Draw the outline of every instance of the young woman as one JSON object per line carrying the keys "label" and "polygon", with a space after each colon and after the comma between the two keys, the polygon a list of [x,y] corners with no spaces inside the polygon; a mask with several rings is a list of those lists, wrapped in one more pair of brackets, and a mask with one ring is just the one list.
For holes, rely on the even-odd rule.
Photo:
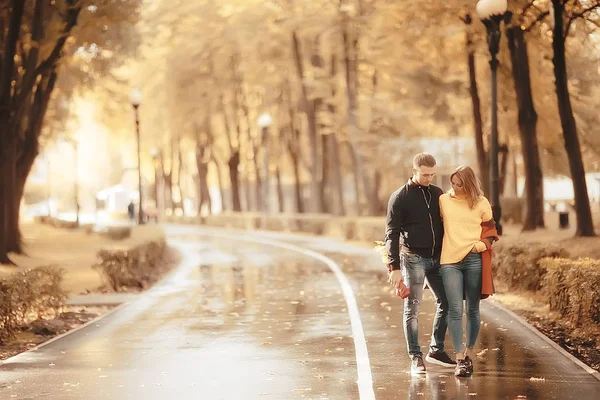
{"label": "young woman", "polygon": [[[452,340],[457,363],[454,375],[461,377],[471,376],[473,372],[472,355],[480,327],[480,313],[479,308],[482,291],[482,254],[493,242],[493,237],[487,238],[488,243],[481,241],[482,223],[489,225],[492,218],[491,205],[483,195],[478,178],[470,166],[459,166],[451,176],[452,189],[440,197],[440,211],[443,219],[444,233],[440,263],[442,278],[448,302],[448,326]],[[463,348],[463,299],[466,300],[467,323],[466,328],[466,349]]]}

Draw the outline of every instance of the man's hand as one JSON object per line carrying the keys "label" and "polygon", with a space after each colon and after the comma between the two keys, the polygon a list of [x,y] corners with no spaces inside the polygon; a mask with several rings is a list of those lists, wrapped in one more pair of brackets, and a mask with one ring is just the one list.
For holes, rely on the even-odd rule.
{"label": "man's hand", "polygon": [[404,283],[402,278],[402,274],[400,270],[393,270],[389,275],[389,280],[396,289],[396,294],[403,299],[408,297],[410,294],[410,290]]}
{"label": "man's hand", "polygon": [[403,279],[401,270],[394,270],[390,272],[388,276],[388,280],[394,287],[398,287],[398,284],[402,282],[402,278]]}

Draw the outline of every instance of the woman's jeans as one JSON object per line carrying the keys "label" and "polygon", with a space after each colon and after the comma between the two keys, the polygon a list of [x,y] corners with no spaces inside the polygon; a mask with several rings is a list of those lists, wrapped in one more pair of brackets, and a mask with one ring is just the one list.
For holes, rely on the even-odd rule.
{"label": "woman's jeans", "polygon": [[403,325],[408,351],[411,358],[423,355],[420,348],[418,336],[419,316],[425,281],[431,290],[436,300],[436,309],[429,349],[434,352],[444,351],[444,341],[447,329],[447,302],[440,272],[439,258],[425,258],[413,253],[402,251],[400,255],[404,282],[410,290],[410,295],[404,301]]}
{"label": "woman's jeans", "polygon": [[448,325],[454,348],[454,353],[463,353],[463,327],[462,323],[463,307],[463,299],[466,300],[467,322],[466,327],[467,340],[466,344],[467,348],[472,349],[475,345],[480,328],[480,312],[479,308],[481,295],[482,267],[481,254],[477,253],[469,253],[463,260],[455,264],[445,264],[441,266],[441,273],[448,303]]}

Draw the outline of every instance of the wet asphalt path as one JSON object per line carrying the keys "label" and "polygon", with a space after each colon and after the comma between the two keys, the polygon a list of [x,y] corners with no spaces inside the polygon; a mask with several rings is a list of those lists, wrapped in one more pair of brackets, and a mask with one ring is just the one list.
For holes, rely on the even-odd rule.
{"label": "wet asphalt path", "polygon": [[[473,399],[598,399],[600,382],[505,313],[484,302],[475,377],[457,380],[450,370],[429,365],[426,377],[411,377],[402,330],[402,303],[391,294],[377,254],[331,240],[267,234],[269,238],[296,245],[298,249],[255,242],[261,238],[251,234],[203,228],[170,226],[168,232],[186,255],[181,266],[162,283],[131,304],[121,308],[95,323],[40,348],[17,356],[0,366],[0,399],[290,399],[301,398],[324,399]],[[434,312],[432,302],[426,300],[422,310],[421,343],[425,352]],[[311,249],[330,258],[340,267],[349,283],[344,293],[344,284],[328,265],[303,249]],[[348,302],[348,289],[356,302],[358,314]],[[364,330],[365,343],[354,343]]]}

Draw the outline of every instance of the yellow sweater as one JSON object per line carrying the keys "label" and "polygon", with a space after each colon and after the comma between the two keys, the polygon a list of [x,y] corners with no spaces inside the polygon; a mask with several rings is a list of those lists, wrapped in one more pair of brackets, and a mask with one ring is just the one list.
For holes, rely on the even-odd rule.
{"label": "yellow sweater", "polygon": [[444,231],[440,264],[452,264],[460,262],[470,252],[475,248],[477,252],[482,252],[486,250],[486,245],[481,240],[481,223],[492,219],[492,211],[489,201],[483,196],[473,209],[470,209],[465,195],[456,196],[452,190],[440,196],[439,201],[441,215],[443,219]]}

